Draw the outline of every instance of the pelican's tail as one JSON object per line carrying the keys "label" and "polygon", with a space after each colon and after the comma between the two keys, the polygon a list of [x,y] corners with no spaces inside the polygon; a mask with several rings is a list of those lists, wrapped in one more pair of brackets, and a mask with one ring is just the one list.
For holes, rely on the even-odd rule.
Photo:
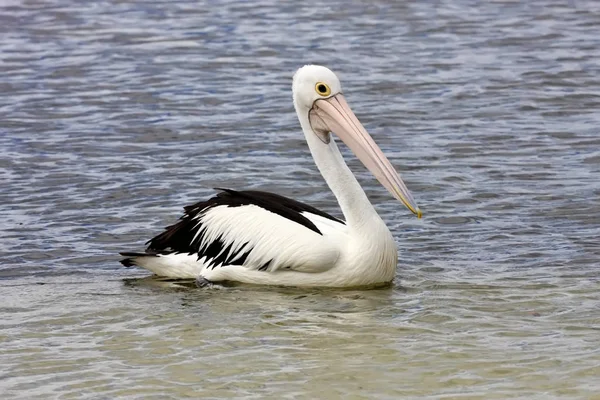
{"label": "pelican's tail", "polygon": [[200,276],[204,265],[197,260],[197,255],[193,255],[184,253],[176,253],[164,254],[148,252],[149,253],[125,252],[119,253],[126,258],[120,260],[121,264],[127,267],[138,266],[146,269],[154,273],[159,276],[174,278],[196,278]]}

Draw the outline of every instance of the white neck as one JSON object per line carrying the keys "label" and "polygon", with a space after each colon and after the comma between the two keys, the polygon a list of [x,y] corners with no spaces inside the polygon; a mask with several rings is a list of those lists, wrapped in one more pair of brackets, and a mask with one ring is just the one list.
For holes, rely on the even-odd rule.
{"label": "white neck", "polygon": [[360,228],[374,224],[381,225],[383,222],[370,202],[354,175],[346,164],[332,136],[329,144],[323,143],[312,130],[307,113],[298,112],[298,116],[309,147],[315,162],[324,179],[334,194],[340,206],[346,220],[347,225],[353,228]]}

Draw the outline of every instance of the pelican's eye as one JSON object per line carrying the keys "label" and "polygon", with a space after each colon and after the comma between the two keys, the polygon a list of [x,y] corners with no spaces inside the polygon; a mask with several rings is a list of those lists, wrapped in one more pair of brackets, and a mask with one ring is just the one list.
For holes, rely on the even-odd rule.
{"label": "pelican's eye", "polygon": [[328,96],[331,94],[331,90],[329,86],[326,84],[322,82],[317,82],[315,86],[315,89],[318,94],[323,97]]}

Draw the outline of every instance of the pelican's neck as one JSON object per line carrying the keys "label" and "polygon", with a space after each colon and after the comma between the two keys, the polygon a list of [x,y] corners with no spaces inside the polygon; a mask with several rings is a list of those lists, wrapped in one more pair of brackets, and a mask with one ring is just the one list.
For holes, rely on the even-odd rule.
{"label": "pelican's neck", "polygon": [[332,136],[329,144],[323,143],[312,130],[307,113],[298,112],[299,119],[309,147],[315,162],[324,179],[334,194],[340,206],[346,220],[347,225],[354,228],[383,223],[381,219],[367,197],[364,191],[345,162]]}

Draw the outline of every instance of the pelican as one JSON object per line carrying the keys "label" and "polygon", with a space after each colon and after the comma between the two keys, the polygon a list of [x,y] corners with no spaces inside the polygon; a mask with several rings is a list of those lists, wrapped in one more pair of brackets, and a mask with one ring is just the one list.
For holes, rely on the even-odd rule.
{"label": "pelican", "polygon": [[298,69],[293,78],[293,103],[310,151],[320,172],[339,203],[345,222],[309,205],[275,194],[258,191],[239,191],[223,189],[214,197],[187,207],[179,221],[149,241],[145,253],[124,252],[121,263],[126,266],[140,266],[160,276],[175,278],[195,278],[199,286],[228,281],[256,284],[309,287],[358,287],[388,283],[394,279],[397,262],[397,248],[393,236],[370,202],[353,174],[344,161],[332,133],[344,142],[365,166],[392,195],[420,218],[422,213],[400,176],[351,110],[343,95],[339,79],[331,70],[322,66],[308,65]]}

